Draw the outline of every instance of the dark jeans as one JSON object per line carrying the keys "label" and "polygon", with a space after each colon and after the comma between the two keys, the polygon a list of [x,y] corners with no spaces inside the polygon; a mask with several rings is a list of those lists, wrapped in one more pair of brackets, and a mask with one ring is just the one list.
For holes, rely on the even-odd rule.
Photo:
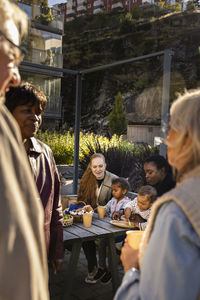
{"label": "dark jeans", "polygon": [[97,267],[96,249],[96,245],[94,241],[87,241],[82,243],[83,250],[87,260],[88,264],[88,272],[91,273],[93,271],[94,267]]}
{"label": "dark jeans", "polygon": [[[99,248],[99,266],[105,269],[106,267],[106,250],[108,246],[108,239],[104,238],[102,238],[100,239]],[[126,235],[123,235],[115,237],[115,243],[122,242],[126,237]],[[109,251],[108,254],[108,261],[110,261]]]}
{"label": "dark jeans", "polygon": [[[87,241],[82,243],[82,247],[88,263],[88,272],[91,273],[93,271],[94,267],[97,267],[96,249],[96,245],[94,241]],[[64,244],[64,248],[68,249],[70,252],[72,249],[72,243],[68,242],[65,242]]]}

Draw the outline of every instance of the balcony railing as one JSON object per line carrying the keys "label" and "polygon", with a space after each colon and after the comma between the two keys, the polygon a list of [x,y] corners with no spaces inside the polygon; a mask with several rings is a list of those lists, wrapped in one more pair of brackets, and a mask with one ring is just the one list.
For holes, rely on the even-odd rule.
{"label": "balcony railing", "polygon": [[74,20],[74,17],[68,16],[67,14],[67,18],[66,21],[68,22]]}
{"label": "balcony railing", "polygon": [[78,6],[77,9],[77,11],[85,11],[86,9],[86,7],[84,6]]}
{"label": "balcony railing", "polygon": [[99,6],[97,7],[101,6],[104,6],[104,2],[100,0],[96,0],[98,1],[94,1],[94,7]]}
{"label": "balcony railing", "polygon": [[31,48],[27,49],[27,52],[24,58],[25,63],[26,62],[30,62],[50,66],[58,67],[62,68],[63,64],[63,58],[62,54],[58,53],[54,53],[53,51],[49,50],[43,50]]}
{"label": "balcony railing", "polygon": [[75,14],[75,10],[74,9],[70,9],[68,10],[67,11],[67,15],[70,15]]}
{"label": "balcony railing", "polygon": [[123,4],[120,2],[116,2],[118,3],[112,4],[112,9],[117,8],[123,8]]}
{"label": "balcony railing", "polygon": [[103,9],[101,8],[95,8],[93,11],[94,14],[98,13],[103,12]]}
{"label": "balcony railing", "polygon": [[78,0],[77,3],[79,5],[83,5],[87,3],[87,0]]}

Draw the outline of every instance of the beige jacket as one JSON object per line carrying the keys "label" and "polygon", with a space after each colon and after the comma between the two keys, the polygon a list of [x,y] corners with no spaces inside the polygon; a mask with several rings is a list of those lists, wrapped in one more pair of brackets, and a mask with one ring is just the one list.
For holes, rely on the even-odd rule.
{"label": "beige jacket", "polygon": [[98,204],[100,205],[104,205],[111,199],[112,191],[111,187],[112,183],[112,179],[119,177],[108,171],[106,171],[106,174],[100,188],[100,191],[98,197]]}
{"label": "beige jacket", "polygon": [[43,226],[43,211],[40,199],[35,186],[21,139],[20,133],[15,121],[3,104],[0,107],[0,300],[7,300],[11,299],[20,300],[45,300],[49,299],[48,288],[48,274],[46,254]]}
{"label": "beige jacket", "polygon": [[165,194],[161,197],[153,204],[152,209],[151,215],[149,219],[147,228],[146,228],[142,243],[140,249],[139,258],[140,266],[150,237],[154,227],[155,220],[161,206],[165,203],[169,201],[175,201],[177,205],[181,208],[196,232],[200,238],[200,165],[193,170],[185,175],[180,183],[172,190]]}

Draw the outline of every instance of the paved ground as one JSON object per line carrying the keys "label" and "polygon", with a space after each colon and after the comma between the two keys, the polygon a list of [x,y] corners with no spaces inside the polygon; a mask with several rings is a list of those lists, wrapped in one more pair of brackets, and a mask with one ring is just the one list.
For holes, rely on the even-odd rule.
{"label": "paved ground", "polygon": [[[113,298],[112,287],[112,283],[105,285],[100,282],[93,284],[88,284],[84,282],[84,278],[86,277],[87,273],[87,263],[83,251],[81,250],[80,258],[79,261],[76,274],[74,280],[74,287],[71,296],[70,300],[112,300]],[[55,276],[50,273],[50,288],[51,300],[61,300],[62,298],[63,280],[66,273],[65,272],[70,255],[70,252],[67,250],[65,250],[65,254],[64,261],[63,265],[59,273]],[[118,255],[118,268],[121,279],[123,276],[123,271],[120,260]],[[70,299],[65,299],[68,300]]]}

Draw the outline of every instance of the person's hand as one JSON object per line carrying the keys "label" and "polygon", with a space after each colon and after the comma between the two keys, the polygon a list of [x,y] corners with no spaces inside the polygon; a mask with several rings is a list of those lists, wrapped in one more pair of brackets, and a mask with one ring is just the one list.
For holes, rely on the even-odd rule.
{"label": "person's hand", "polygon": [[93,209],[91,205],[85,205],[87,206],[83,206],[85,207],[81,209],[83,209],[87,212],[93,211]]}
{"label": "person's hand", "polygon": [[52,270],[53,268],[53,273],[56,275],[60,268],[62,264],[62,261],[64,260],[60,259],[54,259],[56,260],[51,260],[50,264],[51,263]]}
{"label": "person's hand", "polygon": [[127,238],[123,247],[121,250],[121,254],[120,259],[121,259],[124,270],[124,272],[126,272],[133,267],[139,270],[138,254],[139,250],[135,250],[128,245]]}
{"label": "person's hand", "polygon": [[116,220],[120,220],[120,213],[118,212],[114,212],[112,215],[112,219]]}
{"label": "person's hand", "polygon": [[132,226],[139,228],[139,223],[135,222],[131,222],[132,224]]}
{"label": "person's hand", "polygon": [[130,208],[126,208],[124,212],[126,220],[127,219],[129,219],[131,215],[131,209]]}

